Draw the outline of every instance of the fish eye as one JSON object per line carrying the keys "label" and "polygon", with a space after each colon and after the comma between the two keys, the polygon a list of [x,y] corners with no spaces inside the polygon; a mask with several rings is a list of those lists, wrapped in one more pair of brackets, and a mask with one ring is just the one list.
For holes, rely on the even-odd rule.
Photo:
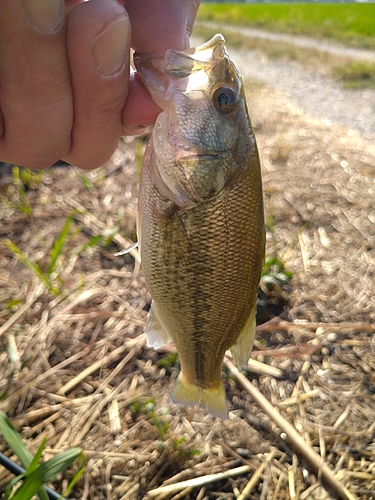
{"label": "fish eye", "polygon": [[214,104],[218,110],[222,113],[227,114],[233,111],[236,107],[238,103],[237,95],[235,91],[230,87],[223,86],[216,89],[213,95]]}

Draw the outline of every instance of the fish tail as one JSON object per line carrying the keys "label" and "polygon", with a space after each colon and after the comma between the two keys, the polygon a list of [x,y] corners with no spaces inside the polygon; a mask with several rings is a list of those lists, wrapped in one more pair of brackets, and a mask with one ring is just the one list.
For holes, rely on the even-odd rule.
{"label": "fish tail", "polygon": [[199,403],[202,407],[210,412],[212,416],[224,419],[228,419],[228,412],[224,387],[221,379],[219,386],[214,389],[205,389],[191,384],[187,382],[182,372],[179,374],[176,384],[171,394],[171,398],[172,402],[184,405],[194,405]]}

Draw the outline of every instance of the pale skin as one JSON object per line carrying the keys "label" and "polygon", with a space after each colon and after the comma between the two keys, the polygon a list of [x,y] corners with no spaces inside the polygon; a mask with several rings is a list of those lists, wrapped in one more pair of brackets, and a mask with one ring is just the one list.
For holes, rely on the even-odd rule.
{"label": "pale skin", "polygon": [[153,102],[137,75],[130,71],[129,48],[141,53],[163,52],[169,48],[183,50],[189,46],[189,35],[201,0],[89,0],[0,0],[0,161],[37,169],[47,168],[60,159],[84,169],[97,168],[107,161],[115,149],[121,135],[137,135],[154,122],[160,110]]}

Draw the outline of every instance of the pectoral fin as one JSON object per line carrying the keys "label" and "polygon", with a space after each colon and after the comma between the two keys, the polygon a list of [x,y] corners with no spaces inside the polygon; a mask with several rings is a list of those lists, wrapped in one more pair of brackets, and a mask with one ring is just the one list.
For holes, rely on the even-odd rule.
{"label": "pectoral fin", "polygon": [[225,390],[221,379],[218,387],[214,389],[206,389],[198,387],[187,382],[182,372],[181,372],[176,382],[176,384],[171,394],[171,400],[175,403],[185,405],[191,405],[200,404],[202,407],[210,412],[212,416],[224,419],[228,419],[228,411],[226,401]]}
{"label": "pectoral fin", "polygon": [[153,300],[150,309],[147,316],[145,332],[147,337],[147,345],[156,349],[168,343],[173,341],[172,336],[164,325],[161,319],[157,306]]}
{"label": "pectoral fin", "polygon": [[252,349],[255,336],[256,328],[256,306],[254,306],[249,315],[247,320],[238,337],[236,342],[230,347],[230,351],[234,359],[236,366],[240,369],[247,366],[250,355]]}

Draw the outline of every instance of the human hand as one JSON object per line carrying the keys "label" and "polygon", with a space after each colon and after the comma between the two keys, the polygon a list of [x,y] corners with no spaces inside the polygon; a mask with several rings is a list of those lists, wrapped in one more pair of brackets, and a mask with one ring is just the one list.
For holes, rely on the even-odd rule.
{"label": "human hand", "polygon": [[96,168],[104,163],[114,151],[121,135],[135,135],[154,122],[160,110],[153,102],[136,74],[129,71],[129,47],[141,53],[162,52],[169,48],[183,49],[188,46],[188,33],[193,24],[200,0],[124,0],[125,12],[122,2],[110,0],[38,0],[0,0],[0,161],[16,164],[35,169],[45,169],[60,159],[86,169]]}

